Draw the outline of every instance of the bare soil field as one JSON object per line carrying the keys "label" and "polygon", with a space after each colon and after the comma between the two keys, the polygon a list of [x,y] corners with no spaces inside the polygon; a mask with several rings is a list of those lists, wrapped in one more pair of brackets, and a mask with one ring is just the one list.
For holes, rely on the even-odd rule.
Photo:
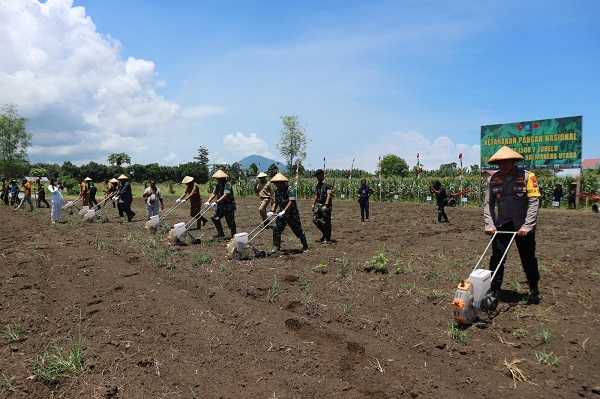
{"label": "bare soil field", "polygon": [[[150,235],[141,198],[134,200],[135,221],[121,224],[114,209],[107,208],[108,223],[85,223],[76,215],[63,215],[63,223],[50,225],[48,209],[15,212],[6,206],[0,206],[0,329],[0,398],[494,398],[600,398],[600,335],[599,330],[600,238],[598,214],[580,211],[541,210],[537,235],[542,297],[540,305],[525,305],[527,288],[515,248],[510,250],[500,306],[493,314],[480,313],[480,321],[467,329],[453,329],[451,304],[458,281],[467,277],[490,239],[484,235],[481,207],[447,208],[451,224],[433,224],[437,210],[433,204],[371,203],[371,221],[361,223],[358,206],[354,201],[334,202],[333,243],[315,244],[320,235],[310,219],[310,201],[299,201],[303,225],[309,239],[310,251],[302,254],[300,241],[286,228],[280,255],[239,261],[226,259],[225,241],[210,241],[215,231],[210,221],[198,235],[202,243],[169,246],[164,229]],[[58,348],[81,348],[84,371],[67,375],[53,382],[43,382],[36,372]],[[238,233],[251,231],[259,222],[256,198],[237,198]],[[171,224],[190,220],[187,203],[165,220]],[[251,242],[260,249],[271,249],[271,232],[267,229]],[[366,270],[368,265],[379,266],[381,270]]]}

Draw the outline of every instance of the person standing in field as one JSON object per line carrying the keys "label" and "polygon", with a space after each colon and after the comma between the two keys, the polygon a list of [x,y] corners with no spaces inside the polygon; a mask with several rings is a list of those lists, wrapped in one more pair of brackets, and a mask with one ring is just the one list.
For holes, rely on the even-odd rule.
{"label": "person standing in field", "polygon": [[221,170],[219,170],[213,174],[212,177],[217,179],[217,183],[213,191],[204,205],[216,207],[214,214],[211,219],[217,230],[217,234],[213,238],[217,239],[225,237],[221,221],[224,217],[231,231],[232,238],[236,233],[236,228],[235,215],[236,205],[232,185],[228,180],[228,175]]}
{"label": "person standing in field", "polygon": [[36,192],[37,196],[37,200],[36,202],[37,208],[40,208],[42,203],[44,203],[48,209],[49,207],[50,209],[50,204],[47,202],[45,194],[45,188],[39,177],[37,180],[37,190]]}
{"label": "person standing in field", "polygon": [[163,200],[161,191],[156,185],[156,179],[150,179],[150,187],[146,188],[142,196],[145,199],[147,212],[147,217],[148,221],[152,216],[157,216],[159,208],[164,211],[164,207]]}
{"label": "person standing in field", "polygon": [[267,210],[274,201],[274,190],[273,185],[271,180],[267,182],[266,178],[268,177],[266,173],[262,172],[257,175],[257,180],[254,185],[254,190],[259,196],[260,201],[259,208],[259,213],[264,223],[267,218]]}
{"label": "person standing in field", "polygon": [[[26,201],[29,204],[30,208],[30,212],[33,212],[34,208],[34,206],[31,199],[31,184],[26,180],[28,179],[23,178],[22,181],[23,191],[24,195],[22,200],[19,204],[15,210],[17,210],[21,208]],[[18,190],[17,192],[17,197],[18,195]]]}
{"label": "person standing in field", "polygon": [[447,192],[444,186],[440,182],[436,180],[430,188],[430,192],[436,196],[436,202],[438,209],[437,223],[449,223],[448,217],[445,212],[445,207],[448,203],[448,197]]}
{"label": "person standing in field", "polygon": [[289,186],[287,177],[280,173],[278,173],[269,181],[274,183],[277,187],[275,194],[275,200],[273,205],[271,211],[266,214],[268,218],[272,217],[279,206],[280,211],[277,215],[275,226],[273,230],[273,247],[269,253],[274,254],[280,252],[281,242],[281,235],[283,231],[288,224],[294,233],[300,240],[303,246],[303,252],[308,251],[308,245],[307,240],[302,228],[300,216],[296,202],[296,190]]}
{"label": "person standing in field", "polygon": [[331,241],[332,227],[332,223],[331,219],[332,213],[332,185],[325,180],[324,170],[319,169],[315,172],[315,176],[317,179],[317,183],[315,187],[315,195],[311,209],[313,213],[313,223],[318,227],[322,234],[322,237],[317,241],[321,243],[328,243]]}
{"label": "person standing in field", "polygon": [[85,181],[88,186],[89,198],[89,204],[90,208],[91,208],[98,205],[98,200],[97,202],[96,197],[97,189],[92,180],[90,177],[86,177]]}
{"label": "person standing in field", "polygon": [[89,191],[87,182],[83,179],[79,177],[78,182],[80,190],[79,196],[82,200],[82,205],[85,206],[89,206]]}
{"label": "person standing in field", "polygon": [[358,189],[358,202],[360,207],[361,217],[361,222],[369,221],[369,201],[370,197],[373,193],[373,190],[366,184],[366,180],[362,178],[360,185]]}
{"label": "person standing in field", "polygon": [[10,184],[11,184],[9,189],[10,203],[11,206],[14,206],[15,204],[20,205],[21,201],[19,198],[19,193],[20,191],[16,180],[12,179],[11,178]]}
{"label": "person standing in field", "polygon": [[123,174],[118,177],[118,179],[121,185],[116,195],[120,206],[121,216],[123,216],[123,212],[127,217],[127,222],[132,222],[133,218],[136,214],[131,209],[131,205],[133,201],[132,189],[130,184],[126,175]]}
{"label": "person standing in field", "polygon": [[[181,183],[186,184],[186,189],[179,199],[177,199],[177,202],[184,202],[189,200],[190,204],[190,216],[195,217],[201,212],[202,203],[201,199],[200,190],[200,186],[195,182],[193,177],[189,176],[185,176]],[[201,230],[202,226],[204,226],[208,220],[203,216],[197,219],[196,229]]]}
{"label": "person standing in field", "polygon": [[60,221],[61,214],[64,201],[62,194],[63,186],[57,183],[57,178],[51,178],[50,183],[48,187],[48,191],[50,192],[50,198],[52,206],[51,213],[51,219],[52,225]]}
{"label": "person standing in field", "polygon": [[[540,278],[538,263],[535,252],[536,248],[535,234],[540,203],[540,192],[537,180],[533,173],[516,167],[516,162],[524,160],[523,156],[507,146],[502,146],[487,162],[498,165],[499,171],[489,177],[486,184],[484,210],[485,234],[492,235],[497,231],[517,232],[515,238],[523,269],[527,278],[529,289],[528,304],[539,304],[541,297],[538,285]],[[504,272],[504,262],[499,263],[511,239],[510,234],[497,234],[492,243],[493,252],[490,261],[490,270],[494,271],[498,269],[491,285],[491,293],[493,297],[499,298]]]}

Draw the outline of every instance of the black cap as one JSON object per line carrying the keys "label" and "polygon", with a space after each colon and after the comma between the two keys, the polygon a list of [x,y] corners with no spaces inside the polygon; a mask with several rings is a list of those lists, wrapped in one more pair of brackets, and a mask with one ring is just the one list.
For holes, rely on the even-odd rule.
{"label": "black cap", "polygon": [[324,174],[324,173],[323,169],[317,169],[315,172],[314,176],[318,176],[319,175]]}

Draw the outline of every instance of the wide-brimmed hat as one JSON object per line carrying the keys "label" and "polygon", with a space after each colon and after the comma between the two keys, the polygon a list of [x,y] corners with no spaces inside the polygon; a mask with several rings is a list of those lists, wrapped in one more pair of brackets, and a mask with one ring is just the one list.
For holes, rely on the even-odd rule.
{"label": "wide-brimmed hat", "polygon": [[187,184],[190,183],[194,181],[194,178],[190,176],[185,176],[182,181],[183,184]]}
{"label": "wide-brimmed hat", "polygon": [[265,173],[264,172],[260,172],[257,176],[257,178],[265,178],[269,176]]}
{"label": "wide-brimmed hat", "polygon": [[229,177],[226,173],[219,169],[219,170],[212,175],[213,178],[227,178]]}
{"label": "wide-brimmed hat", "polygon": [[126,180],[129,178],[125,175],[123,174],[121,175],[116,179],[121,180]]}
{"label": "wide-brimmed hat", "polygon": [[275,182],[273,183],[280,182],[287,182],[289,181],[287,177],[281,173],[277,173],[271,180],[271,182]]}
{"label": "wide-brimmed hat", "polygon": [[319,175],[324,174],[324,173],[323,169],[317,169],[314,174],[314,176],[318,176]]}
{"label": "wide-brimmed hat", "polygon": [[91,181],[93,180],[89,177],[87,177],[83,180],[86,181]]}
{"label": "wide-brimmed hat", "polygon": [[525,160],[523,156],[509,147],[507,146],[503,146],[486,162],[489,164],[493,164],[497,163],[502,160],[509,160],[520,161]]}
{"label": "wide-brimmed hat", "polygon": [[119,181],[115,178],[113,178],[108,181],[111,183],[119,183]]}

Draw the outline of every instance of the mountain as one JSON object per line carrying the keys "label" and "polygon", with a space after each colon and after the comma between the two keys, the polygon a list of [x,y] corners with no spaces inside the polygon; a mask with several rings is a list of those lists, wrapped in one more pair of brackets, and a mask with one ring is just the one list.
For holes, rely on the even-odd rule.
{"label": "mountain", "polygon": [[[264,172],[268,169],[271,164],[277,164],[277,161],[258,155],[254,154],[246,157],[239,161],[238,161],[244,169],[249,167],[254,162],[258,167],[259,172]],[[279,169],[283,174],[287,169],[285,163],[280,161],[279,165]]]}

